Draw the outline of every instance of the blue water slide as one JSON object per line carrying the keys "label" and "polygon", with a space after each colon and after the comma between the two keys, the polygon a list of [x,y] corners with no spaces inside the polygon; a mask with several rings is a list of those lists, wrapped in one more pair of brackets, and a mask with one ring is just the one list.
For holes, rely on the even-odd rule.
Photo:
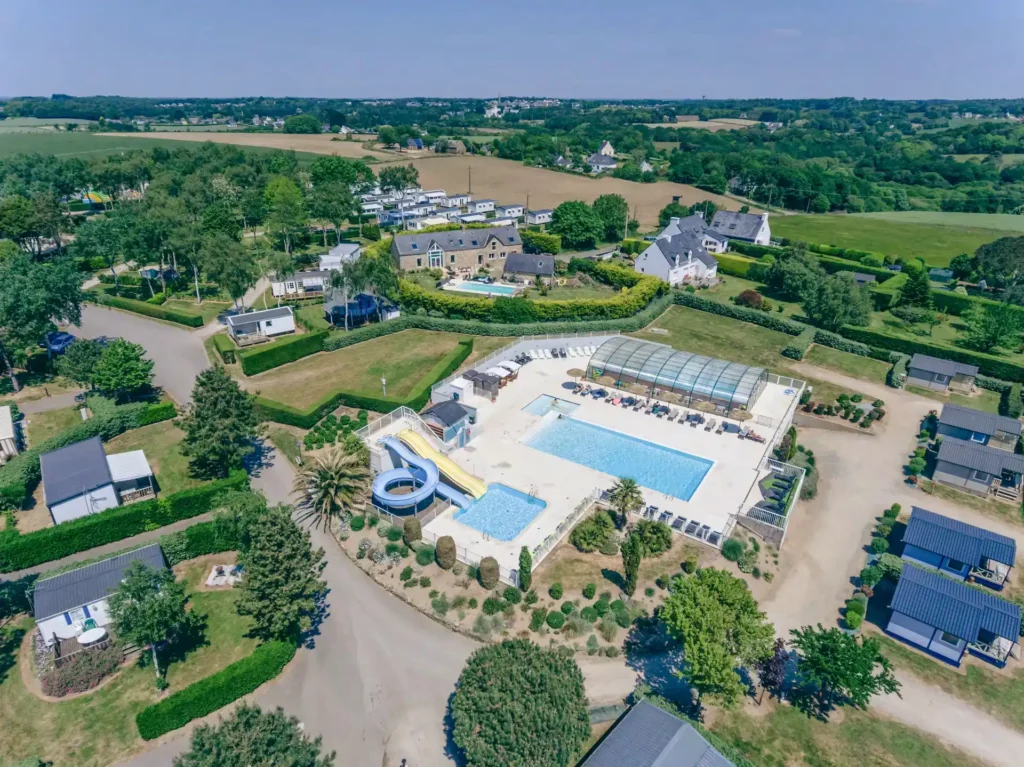
{"label": "blue water slide", "polygon": [[[396,468],[379,474],[373,479],[372,492],[375,501],[388,507],[399,508],[414,507],[436,493],[464,509],[471,504],[470,498],[441,480],[437,465],[432,461],[419,456],[398,439],[388,436],[383,441],[384,446],[391,450],[410,466],[407,468]],[[407,485],[413,483],[414,488],[410,493],[401,494],[393,493],[390,489],[397,485]]]}

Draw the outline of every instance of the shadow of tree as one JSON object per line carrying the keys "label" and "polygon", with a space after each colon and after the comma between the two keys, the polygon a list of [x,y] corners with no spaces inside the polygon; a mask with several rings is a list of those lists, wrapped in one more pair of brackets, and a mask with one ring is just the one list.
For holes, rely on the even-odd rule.
{"label": "shadow of tree", "polygon": [[26,633],[22,627],[12,628],[5,631],[0,631],[0,685],[6,680],[7,675],[16,664],[19,649]]}
{"label": "shadow of tree", "polygon": [[455,693],[453,691],[447,701],[443,723],[443,728],[445,736],[445,754],[453,763],[459,767],[464,767],[467,763],[465,755],[459,747],[454,743],[454,722],[452,714],[452,705]]}
{"label": "shadow of tree", "polygon": [[622,575],[617,571],[607,568],[602,568],[601,573],[603,578],[609,582],[617,588],[621,590],[625,587],[625,581]]}
{"label": "shadow of tree", "polygon": [[326,589],[314,597],[315,601],[315,606],[314,611],[310,619],[311,621],[309,628],[302,633],[301,641],[304,646],[309,649],[314,649],[316,645],[316,638],[321,634],[320,630],[323,623],[330,615],[328,599],[331,589]]}
{"label": "shadow of tree", "polygon": [[[165,644],[158,649],[158,654],[162,669],[166,670],[169,665],[182,662],[192,653],[201,648],[209,645],[209,640],[207,636],[208,616],[192,611],[188,613],[183,629],[173,641]],[[144,652],[140,658],[140,662],[145,658],[149,658],[150,654]]]}
{"label": "shadow of tree", "polygon": [[25,613],[30,613],[32,609],[28,594],[33,588],[38,575],[30,575],[15,581],[0,581],[0,629],[14,616]]}
{"label": "shadow of tree", "polygon": [[265,440],[259,439],[254,442],[254,449],[243,461],[243,466],[250,476],[254,478],[260,476],[263,469],[273,465],[273,458],[274,448]]}

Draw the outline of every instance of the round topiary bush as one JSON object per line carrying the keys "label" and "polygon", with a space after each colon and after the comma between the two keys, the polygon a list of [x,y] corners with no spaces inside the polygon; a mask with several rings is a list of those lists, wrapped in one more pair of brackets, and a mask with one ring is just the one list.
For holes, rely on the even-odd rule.
{"label": "round topiary bush", "polygon": [[478,572],[478,578],[481,586],[489,590],[494,588],[498,584],[500,570],[498,563],[494,557],[485,557],[481,560]]}
{"label": "round topiary bush", "polygon": [[592,606],[588,606],[581,609],[580,614],[580,618],[581,618],[588,623],[594,623],[599,617],[596,610]]}
{"label": "round topiary bush", "polygon": [[596,587],[594,583],[589,583],[584,586],[582,591],[583,597],[589,600],[593,599],[596,593]]}
{"label": "round topiary bush", "polygon": [[416,554],[416,562],[421,566],[426,566],[431,564],[435,558],[435,551],[432,547],[426,546],[419,549]]}
{"label": "round topiary bush", "polygon": [[364,516],[353,516],[349,522],[350,529],[353,531],[359,531],[365,528],[366,521]]}
{"label": "round topiary bush", "polygon": [[889,547],[889,543],[887,539],[882,537],[873,537],[871,544],[871,549],[876,554],[882,554],[888,551]]}
{"label": "round topiary bush", "polygon": [[729,561],[734,562],[738,561],[742,555],[745,547],[741,541],[734,539],[729,539],[723,544],[722,551],[723,557]]}
{"label": "round topiary bush", "polygon": [[601,599],[594,603],[593,608],[599,617],[602,617],[609,612],[609,601]]}
{"label": "round topiary bush", "polygon": [[863,614],[856,612],[850,612],[848,611],[844,619],[847,628],[854,630],[858,629],[862,625],[864,618]]}
{"label": "round topiary bush", "polygon": [[570,601],[566,601],[561,604],[560,610],[564,615],[568,616],[575,612],[576,607],[574,603]]}
{"label": "round topiary bush", "polygon": [[403,537],[403,530],[395,526],[390,526],[392,527],[387,528],[386,535],[387,539],[392,542],[396,542],[400,541]]}
{"label": "round topiary bush", "polygon": [[882,571],[877,567],[871,566],[863,569],[860,573],[860,580],[862,585],[873,588],[883,577]]}
{"label": "round topiary bush", "polygon": [[445,570],[453,569],[456,563],[456,547],[452,536],[441,536],[437,541],[435,552],[435,556],[438,566]]}
{"label": "round topiary bush", "polygon": [[403,526],[403,536],[407,545],[412,546],[412,544],[421,540],[422,536],[421,524],[418,518],[414,517],[410,517],[405,520]]}
{"label": "round topiary bush", "polygon": [[698,560],[696,556],[691,556],[686,559],[682,564],[682,569],[688,574],[692,574],[697,571],[698,564]]}
{"label": "round topiary bush", "polygon": [[561,583],[555,581],[549,588],[549,594],[551,598],[556,600],[560,599],[563,595],[563,588]]}
{"label": "round topiary bush", "polygon": [[508,586],[503,592],[503,594],[505,601],[511,604],[518,604],[522,598],[522,592],[516,587]]}
{"label": "round topiary bush", "polygon": [[485,615],[493,615],[504,611],[506,604],[502,599],[495,597],[488,597],[483,601],[482,609]]}
{"label": "round topiary bush", "polygon": [[553,630],[558,630],[565,624],[565,616],[560,612],[552,611],[547,614],[546,621],[547,625]]}

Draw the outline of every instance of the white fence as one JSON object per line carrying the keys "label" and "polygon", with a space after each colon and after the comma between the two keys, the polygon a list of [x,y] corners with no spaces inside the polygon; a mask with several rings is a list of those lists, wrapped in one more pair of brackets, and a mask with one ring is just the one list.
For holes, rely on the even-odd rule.
{"label": "white fence", "polygon": [[[481,555],[465,547],[456,544],[456,559],[464,564],[478,567],[484,556]],[[518,570],[505,568],[499,564],[499,579],[504,582],[510,585],[518,587],[519,583],[518,574]],[[439,536],[427,530],[422,531],[423,540],[428,542],[436,547]]]}
{"label": "white fence", "polygon": [[602,493],[599,488],[595,488],[591,493],[582,500],[568,517],[562,521],[550,535],[538,546],[532,551],[532,559],[533,567],[536,568],[574,526],[595,504],[601,497]]}
{"label": "white fence", "polygon": [[763,468],[781,475],[794,478],[793,486],[787,498],[787,506],[782,514],[753,504],[741,509],[737,521],[777,544],[778,548],[782,549],[788,529],[789,518],[793,507],[799,498],[806,471],[802,468],[767,457],[763,464]]}

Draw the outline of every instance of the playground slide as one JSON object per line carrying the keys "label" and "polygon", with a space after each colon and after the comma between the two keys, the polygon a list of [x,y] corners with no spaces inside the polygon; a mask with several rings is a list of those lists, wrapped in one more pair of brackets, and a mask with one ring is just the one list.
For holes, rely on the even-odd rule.
{"label": "playground slide", "polygon": [[[375,500],[393,508],[405,508],[417,505],[435,492],[459,506],[464,508],[470,504],[471,500],[454,488],[441,481],[437,465],[431,460],[422,458],[397,439],[387,436],[383,442],[386,447],[394,451],[409,464],[410,468],[398,468],[378,474],[373,481],[372,490]],[[389,488],[399,483],[411,483],[414,489],[410,493],[400,494],[392,493]]]}
{"label": "playground slide", "polygon": [[487,490],[487,486],[483,481],[467,472],[450,459],[434,449],[424,437],[412,429],[405,429],[397,436],[420,456],[433,462],[442,474],[475,498],[481,497]]}

